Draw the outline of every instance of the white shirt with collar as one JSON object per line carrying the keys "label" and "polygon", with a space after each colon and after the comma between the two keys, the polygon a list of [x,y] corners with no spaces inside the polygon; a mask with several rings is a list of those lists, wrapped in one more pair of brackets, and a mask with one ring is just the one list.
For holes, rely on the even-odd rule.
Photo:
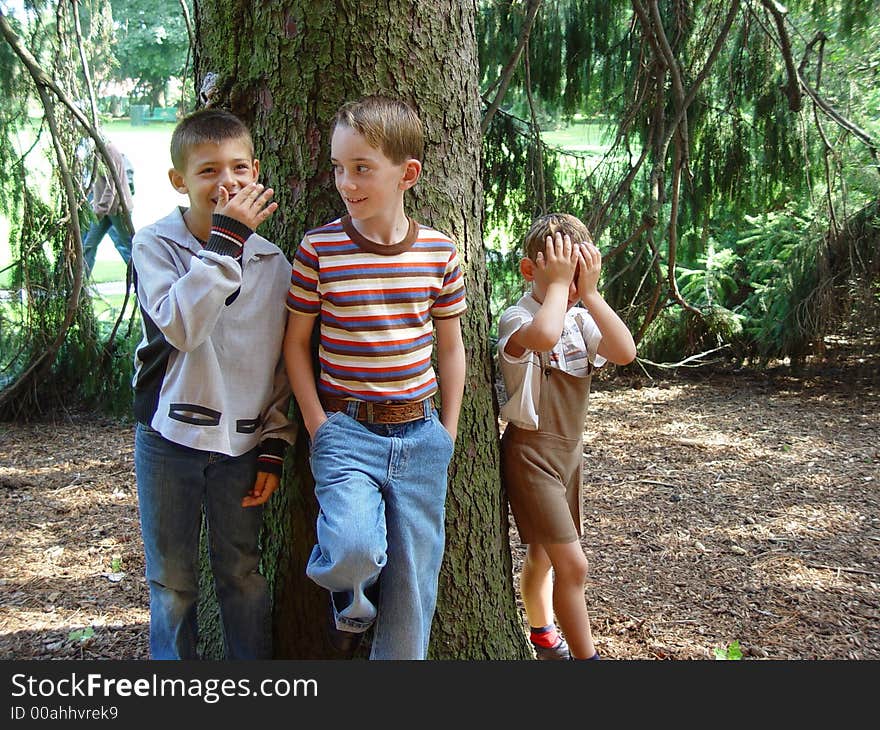
{"label": "white shirt with collar", "polygon": [[[519,357],[512,357],[504,351],[511,336],[532,321],[542,305],[528,293],[502,314],[499,325],[498,357],[508,399],[501,409],[501,416],[510,423],[526,430],[538,430],[538,405],[540,401],[541,371],[539,356],[535,351],[527,350]],[[603,366],[607,360],[596,353],[602,335],[587,309],[577,305],[566,312],[561,336],[549,354],[550,367],[578,376],[586,376],[589,371],[588,362],[595,368]]]}

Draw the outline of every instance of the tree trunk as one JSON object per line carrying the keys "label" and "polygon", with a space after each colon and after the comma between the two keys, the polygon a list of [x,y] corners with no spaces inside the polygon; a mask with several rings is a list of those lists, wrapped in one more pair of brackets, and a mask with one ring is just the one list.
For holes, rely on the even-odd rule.
{"label": "tree trunk", "polygon": [[[256,4],[239,0],[202,0],[195,3],[197,44],[195,56],[197,85],[212,103],[229,108],[252,125],[263,182],[275,188],[279,209],[261,231],[292,256],[304,232],[343,213],[329,165],[329,123],[340,104],[368,93],[382,93],[408,99],[419,111],[427,133],[423,176],[407,201],[408,212],[418,220],[450,234],[458,245],[466,280],[469,309],[462,322],[468,360],[468,376],[455,456],[451,465],[447,511],[447,543],[429,656],[436,659],[526,658],[528,654],[513,590],[506,504],[500,485],[497,426],[489,336],[488,282],[481,236],[482,198],[480,179],[479,97],[473,3],[456,0],[394,0],[378,5],[342,0],[329,4],[293,0]],[[316,507],[305,439],[301,438],[286,466],[284,487],[272,497],[266,519],[264,569],[273,586],[275,654],[280,658],[317,658],[329,656],[322,633],[328,596],[304,576],[305,562],[315,540]],[[209,73],[217,74],[214,85],[203,84]]]}

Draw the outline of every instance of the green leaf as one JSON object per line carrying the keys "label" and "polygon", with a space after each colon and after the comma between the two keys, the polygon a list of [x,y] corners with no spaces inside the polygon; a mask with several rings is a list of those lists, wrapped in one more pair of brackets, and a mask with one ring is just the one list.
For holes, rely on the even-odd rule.
{"label": "green leaf", "polygon": [[716,660],[741,660],[743,656],[740,646],[739,641],[735,640],[725,648],[721,648],[717,647],[713,649],[713,652]]}
{"label": "green leaf", "polygon": [[76,642],[83,642],[94,636],[94,630],[91,626],[83,629],[72,630],[68,636],[68,640]]}
{"label": "green leaf", "polygon": [[739,641],[737,640],[732,642],[728,648],[727,654],[727,658],[731,660],[741,660],[743,656],[740,646]]}

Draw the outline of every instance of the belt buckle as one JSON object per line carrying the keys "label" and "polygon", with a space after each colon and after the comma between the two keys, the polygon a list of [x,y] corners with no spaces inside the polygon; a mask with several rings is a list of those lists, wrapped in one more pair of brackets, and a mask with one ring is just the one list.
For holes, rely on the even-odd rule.
{"label": "belt buckle", "polygon": [[366,401],[365,404],[366,417],[365,420],[369,423],[374,423],[374,405],[372,401]]}

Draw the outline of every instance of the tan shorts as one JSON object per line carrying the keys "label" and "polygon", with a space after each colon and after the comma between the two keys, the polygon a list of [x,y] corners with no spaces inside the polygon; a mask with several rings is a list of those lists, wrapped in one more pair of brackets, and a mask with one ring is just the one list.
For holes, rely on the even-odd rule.
{"label": "tan shorts", "polygon": [[558,436],[520,429],[508,424],[501,441],[503,482],[521,541],[526,544],[563,544],[578,540],[582,533],[582,499],[583,439],[568,439]]}

